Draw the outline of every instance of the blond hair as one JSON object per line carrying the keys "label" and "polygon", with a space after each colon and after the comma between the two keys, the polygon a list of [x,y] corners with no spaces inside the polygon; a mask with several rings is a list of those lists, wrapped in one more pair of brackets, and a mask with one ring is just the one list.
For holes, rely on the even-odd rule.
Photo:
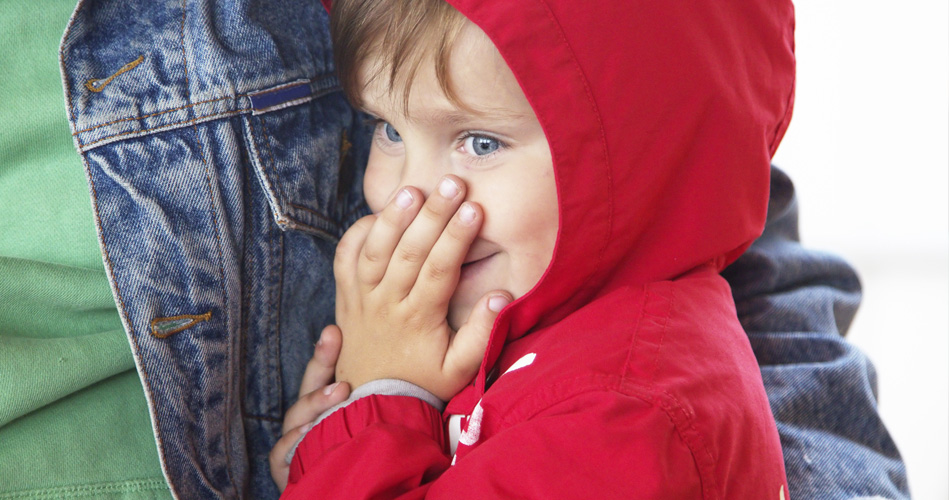
{"label": "blond hair", "polygon": [[[434,65],[437,80],[446,97],[452,102],[462,106],[452,89],[449,73],[449,61],[454,43],[467,19],[444,0],[334,0],[331,11],[330,30],[334,46],[334,56],[341,86],[352,104],[358,108],[362,107],[362,93],[365,83],[384,76],[388,78],[388,89],[402,88],[403,94],[403,110],[407,109],[412,83],[422,63],[431,60]],[[366,74],[366,61],[373,56],[380,57],[379,63],[373,70],[373,74]],[[365,82],[360,82],[360,72],[364,72]]]}

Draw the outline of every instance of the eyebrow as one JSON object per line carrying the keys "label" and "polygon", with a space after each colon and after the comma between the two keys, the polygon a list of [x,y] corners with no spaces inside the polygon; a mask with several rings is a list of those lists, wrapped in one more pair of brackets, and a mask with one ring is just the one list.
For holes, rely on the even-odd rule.
{"label": "eyebrow", "polygon": [[454,126],[462,125],[473,121],[492,120],[499,120],[514,121],[526,119],[525,113],[514,112],[498,108],[500,109],[483,110],[479,110],[471,112],[455,111],[436,111],[432,113],[428,113],[416,119],[418,121],[436,125],[443,124]]}
{"label": "eyebrow", "polygon": [[[451,110],[437,110],[430,113],[426,113],[420,116],[406,117],[411,121],[428,125],[439,125],[458,126],[466,124],[473,121],[488,120],[498,120],[517,121],[525,119],[529,117],[524,113],[510,111],[500,108],[486,110],[478,110],[470,112]],[[374,116],[379,117],[384,116],[370,107],[363,105],[363,111]]]}

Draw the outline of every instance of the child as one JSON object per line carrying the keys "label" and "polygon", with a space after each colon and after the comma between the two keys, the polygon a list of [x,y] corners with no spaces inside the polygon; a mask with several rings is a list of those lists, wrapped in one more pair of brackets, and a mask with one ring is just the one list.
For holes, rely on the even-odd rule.
{"label": "child", "polygon": [[[441,497],[500,498],[786,498],[787,488],[778,436],[753,354],[736,317],[730,291],[718,272],[739,256],[762,230],[766,213],[769,163],[790,118],[794,79],[793,10],[788,0],[737,2],[566,2],[453,1],[337,0],[331,18],[341,82],[354,104],[378,119],[363,187],[373,213],[348,231],[337,250],[337,321],[343,337],[335,378],[350,385],[326,388],[339,400],[353,388],[350,400],[280,442],[301,440],[293,458],[285,498]],[[325,380],[329,362],[324,356],[304,378]],[[338,343],[338,331],[331,327],[325,339]]]}

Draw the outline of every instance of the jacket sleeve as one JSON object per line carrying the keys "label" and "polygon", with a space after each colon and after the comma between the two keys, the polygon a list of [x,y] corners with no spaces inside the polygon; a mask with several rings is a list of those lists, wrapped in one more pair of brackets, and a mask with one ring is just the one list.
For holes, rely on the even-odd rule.
{"label": "jacket sleeve", "polygon": [[784,172],[772,167],[771,196],[767,224],[764,233],[743,256],[723,273],[732,287],[740,321],[747,332],[759,363],[772,410],[778,423],[791,498],[849,499],[874,496],[896,500],[909,498],[905,467],[898,451],[879,415],[876,394],[876,374],[870,361],[857,349],[843,338],[860,304],[861,286],[855,272],[846,262],[833,255],[806,249],[799,243],[797,205],[793,185]]}
{"label": "jacket sleeve", "polygon": [[361,399],[326,418],[307,435],[292,462],[290,482],[283,498],[296,499],[318,494],[322,498],[636,498],[641,499],[702,498],[701,482],[691,453],[664,412],[635,398],[607,391],[598,391],[571,397],[493,435],[452,465],[437,411],[423,403],[395,396],[373,396]]}

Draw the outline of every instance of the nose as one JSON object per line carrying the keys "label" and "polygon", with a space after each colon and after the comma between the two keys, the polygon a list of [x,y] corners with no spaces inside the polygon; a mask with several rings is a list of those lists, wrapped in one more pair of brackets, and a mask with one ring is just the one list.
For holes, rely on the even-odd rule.
{"label": "nose", "polygon": [[408,152],[405,156],[399,185],[406,186],[412,186],[422,191],[426,199],[437,189],[439,181],[450,171],[450,166],[445,159],[433,154],[425,154],[416,152],[413,154]]}

